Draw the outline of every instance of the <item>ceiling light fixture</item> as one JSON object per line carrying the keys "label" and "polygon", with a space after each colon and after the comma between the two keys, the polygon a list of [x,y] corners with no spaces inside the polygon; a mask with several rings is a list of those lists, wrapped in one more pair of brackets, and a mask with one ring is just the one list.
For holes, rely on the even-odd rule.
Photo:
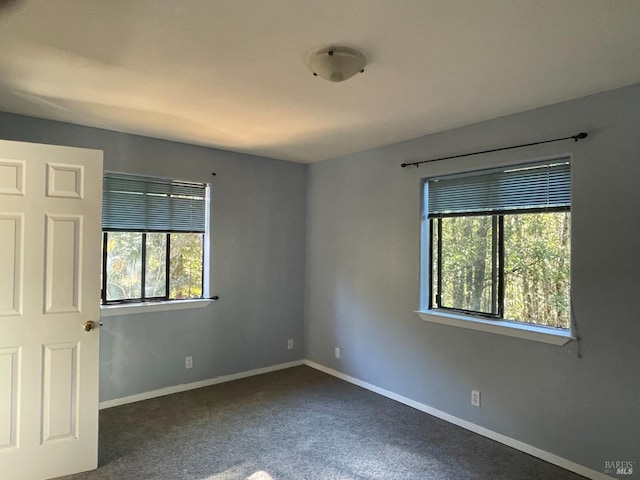
{"label": "ceiling light fixture", "polygon": [[361,52],[347,47],[327,47],[317,51],[310,56],[309,61],[309,67],[313,74],[328,81],[335,82],[341,82],[350,78],[359,72],[362,73],[366,64],[366,58]]}

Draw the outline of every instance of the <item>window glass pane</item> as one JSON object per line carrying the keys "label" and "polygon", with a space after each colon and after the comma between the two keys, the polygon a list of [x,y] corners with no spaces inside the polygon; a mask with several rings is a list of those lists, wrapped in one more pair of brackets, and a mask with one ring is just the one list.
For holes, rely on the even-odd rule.
{"label": "window glass pane", "polygon": [[495,266],[493,251],[493,222],[491,216],[474,216],[470,217],[455,217],[442,219],[442,255],[441,262],[442,276],[441,307],[460,309],[492,314],[494,306],[495,287],[492,280]]}
{"label": "window glass pane", "polygon": [[164,233],[146,233],[146,259],[145,282],[145,297],[166,297],[166,239],[167,235]]}
{"label": "window glass pane", "polygon": [[433,219],[430,223],[432,244],[431,247],[431,255],[432,253],[431,264],[432,267],[431,272],[431,308],[438,308],[437,298],[438,292],[438,226],[438,219]]}
{"label": "window glass pane", "polygon": [[505,262],[504,270],[505,288],[505,318],[534,324],[568,329],[570,324],[570,212],[505,215],[504,220]]}
{"label": "window glass pane", "polygon": [[171,233],[170,238],[170,299],[198,298],[202,298],[203,246],[203,241],[204,235],[200,233]]}
{"label": "window glass pane", "polygon": [[141,258],[142,234],[133,232],[109,232],[107,236],[107,260],[106,275],[107,277],[106,300],[116,300],[137,298],[141,298]]}

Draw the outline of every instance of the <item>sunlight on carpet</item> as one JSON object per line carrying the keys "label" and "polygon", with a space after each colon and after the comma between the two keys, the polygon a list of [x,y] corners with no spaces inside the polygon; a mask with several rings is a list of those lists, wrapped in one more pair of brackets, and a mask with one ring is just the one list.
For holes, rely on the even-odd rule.
{"label": "sunlight on carpet", "polygon": [[[230,478],[238,478],[237,475],[238,473],[237,468],[233,468],[223,472],[203,478],[202,480],[220,480]],[[244,479],[246,480],[275,480],[270,474],[263,470],[259,470],[261,471],[257,471]]]}
{"label": "sunlight on carpet", "polygon": [[247,480],[274,480],[273,477],[266,472],[264,471],[258,471],[251,475],[251,476],[247,477]]}

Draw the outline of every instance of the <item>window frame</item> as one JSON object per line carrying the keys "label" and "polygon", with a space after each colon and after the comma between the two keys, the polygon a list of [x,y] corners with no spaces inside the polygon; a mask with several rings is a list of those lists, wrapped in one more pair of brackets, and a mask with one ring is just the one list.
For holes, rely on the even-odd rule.
{"label": "window frame", "polygon": [[[160,302],[170,302],[188,300],[200,300],[205,299],[205,274],[206,270],[205,261],[206,258],[205,251],[207,232],[166,232],[131,230],[120,230],[110,228],[102,230],[102,264],[101,305],[106,306],[110,306],[128,304]],[[140,279],[141,289],[141,297],[133,298],[107,300],[107,280],[108,238],[108,233],[141,233],[141,254],[140,258],[141,266]],[[170,262],[171,252],[171,235],[176,234],[189,234],[189,233],[202,235],[202,256],[201,289],[202,293],[200,297],[177,298],[170,298],[170,272],[171,266]],[[166,295],[162,296],[147,297],[145,294],[146,285],[145,281],[146,277],[146,252],[147,248],[146,235],[149,233],[162,234],[166,236],[165,247],[165,289]]]}
{"label": "window frame", "polygon": [[[473,175],[500,169],[514,169],[542,163],[564,162],[573,163],[572,154],[562,154],[536,159],[524,159],[518,162],[500,163],[482,168],[449,171],[445,173],[421,178],[421,230],[420,293],[420,307],[415,313],[423,320],[428,322],[505,336],[518,338],[560,346],[578,338],[574,335],[573,315],[570,310],[568,329],[540,325],[519,321],[487,316],[476,313],[444,308],[433,308],[432,288],[433,274],[432,266],[433,252],[433,232],[432,223],[428,213],[428,185],[430,181],[436,178]],[[535,210],[539,213],[562,210],[554,208],[540,208]],[[570,168],[570,190],[573,182],[573,169]],[[573,212],[573,201],[565,211]],[[513,211],[515,214],[524,212]]]}
{"label": "window frame", "polygon": [[[557,207],[522,209],[516,211],[502,212],[493,212],[489,211],[468,213],[470,214],[458,213],[428,218],[429,224],[429,273],[434,271],[434,259],[437,259],[437,292],[434,299],[434,289],[433,274],[429,275],[429,282],[428,309],[447,311],[463,315],[470,315],[485,318],[513,322],[524,325],[538,325],[534,323],[505,317],[505,273],[504,220],[505,216],[528,214],[532,215],[546,213],[567,212],[571,213],[571,207]],[[443,218],[461,217],[466,218],[476,216],[490,216],[492,220],[492,313],[487,312],[443,306],[438,297],[442,295],[442,238],[441,231]],[[437,243],[437,256],[433,254],[435,222],[438,230]],[[544,326],[547,328],[552,328],[566,331],[570,328]]]}
{"label": "window frame", "polygon": [[[103,212],[102,241],[102,253],[101,304],[102,316],[119,315],[118,311],[130,313],[150,312],[162,309],[203,308],[218,297],[210,297],[210,288],[211,196],[211,184],[206,182],[122,172],[106,171],[103,174],[103,182],[120,179],[130,180],[134,183],[139,182],[152,184],[177,185],[178,189],[191,186],[201,189],[202,197],[192,197],[201,199],[203,210],[200,217],[193,217],[190,210],[188,217],[190,223],[181,222],[175,229],[173,225],[174,217],[169,221],[158,223],[154,221],[153,225],[137,227],[129,223],[125,226],[113,224],[114,219],[109,217],[110,226],[105,226],[105,217]],[[108,233],[141,233],[141,270],[140,274],[141,288],[141,296],[137,298],[107,300],[107,241]],[[201,234],[201,296],[185,298],[170,298],[171,246],[170,236],[174,234]],[[145,281],[146,259],[144,254],[147,248],[146,235],[152,233],[166,235],[165,256],[165,296],[145,297]],[[167,192],[168,197],[189,198],[179,191],[175,193],[171,189],[171,193]],[[124,188],[116,192],[137,192],[141,190]],[[107,190],[103,188],[103,209]],[[193,218],[200,218],[200,223],[193,223]],[[148,190],[142,190],[144,196]],[[126,202],[123,208],[128,208]],[[166,228],[160,227],[164,223]]]}

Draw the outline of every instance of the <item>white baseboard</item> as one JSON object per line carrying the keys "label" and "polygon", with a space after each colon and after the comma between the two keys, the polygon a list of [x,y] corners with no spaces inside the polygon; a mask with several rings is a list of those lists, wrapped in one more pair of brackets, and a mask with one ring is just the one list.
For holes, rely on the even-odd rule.
{"label": "white baseboard", "polygon": [[302,365],[303,361],[299,360],[243,372],[217,377],[201,381],[173,386],[129,396],[119,398],[105,401],[99,403],[99,410],[158,397],[190,390],[227,382],[239,379],[271,372]]}
{"label": "white baseboard", "polygon": [[483,427],[411,399],[382,388],[309,360],[304,360],[302,363],[308,366],[394,400],[428,414],[513,448],[593,480],[616,480],[611,477],[599,472],[575,463],[551,453]]}

